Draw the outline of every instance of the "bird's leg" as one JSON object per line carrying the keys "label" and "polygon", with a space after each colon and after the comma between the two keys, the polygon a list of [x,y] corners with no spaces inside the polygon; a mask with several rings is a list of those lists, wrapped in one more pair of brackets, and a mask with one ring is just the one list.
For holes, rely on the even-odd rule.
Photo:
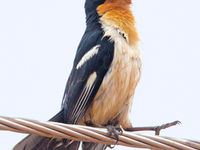
{"label": "bird's leg", "polygon": [[[88,121],[84,123],[88,126],[95,127],[103,128],[106,127],[108,131],[108,134],[111,138],[112,136],[116,139],[116,143],[117,145],[119,138],[119,134],[120,136],[123,132],[123,127],[122,129],[121,125],[109,125],[111,124],[107,125],[103,125],[103,126],[95,124],[90,121]],[[114,149],[114,146],[108,145],[107,146],[112,149],[113,147]]]}
{"label": "bird's leg", "polygon": [[118,142],[118,136],[122,134],[123,132],[123,128],[119,125],[113,126],[115,125],[108,125],[104,126],[98,125],[95,124],[90,121],[88,121],[84,123],[88,126],[94,127],[98,127],[101,128],[106,127],[108,131],[108,134],[111,138],[111,135],[112,137],[113,135]]}
{"label": "bird's leg", "polygon": [[106,127],[108,131],[108,135],[111,137],[112,136],[114,136],[118,143],[119,135],[121,135],[123,132],[123,128],[119,125],[114,126],[112,125],[107,125]]}
{"label": "bird's leg", "polygon": [[[108,131],[108,134],[111,138],[113,135],[116,140],[116,145],[118,143],[119,139],[119,135],[122,135],[123,131],[123,127],[122,129],[121,125],[117,125],[115,126],[111,125],[107,125],[106,127]],[[108,145],[108,147],[112,149],[112,148],[116,147],[114,146]]]}
{"label": "bird's leg", "polygon": [[158,135],[159,135],[161,130],[164,129],[174,126],[181,123],[180,121],[175,121],[173,122],[164,124],[160,126],[156,126],[144,127],[136,127],[123,129],[126,131],[155,131],[155,134]]}

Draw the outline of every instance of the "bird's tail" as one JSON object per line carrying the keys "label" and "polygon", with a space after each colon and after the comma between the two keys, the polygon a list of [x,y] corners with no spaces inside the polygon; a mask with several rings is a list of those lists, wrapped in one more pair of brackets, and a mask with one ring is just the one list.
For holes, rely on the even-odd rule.
{"label": "bird's tail", "polygon": [[[79,146],[80,142],[72,142],[67,148],[63,145],[65,144],[59,144],[63,141],[57,139],[49,138],[37,135],[30,135],[26,137],[16,145],[13,149],[14,150],[77,150]],[[64,117],[63,119],[64,113],[63,115],[63,110],[62,110],[52,118],[51,117],[50,121],[60,122],[63,123]]]}
{"label": "bird's tail", "polygon": [[107,145],[98,143],[87,142],[83,142],[82,146],[82,150],[105,150],[107,147]]}

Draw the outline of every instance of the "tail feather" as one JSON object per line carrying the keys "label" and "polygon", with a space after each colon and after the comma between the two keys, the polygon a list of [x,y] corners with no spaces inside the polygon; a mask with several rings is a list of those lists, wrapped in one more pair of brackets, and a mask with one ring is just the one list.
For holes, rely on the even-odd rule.
{"label": "tail feather", "polygon": [[78,150],[79,148],[80,142],[76,141],[72,142],[67,148],[64,149],[67,150]]}
{"label": "tail feather", "polygon": [[[13,150],[52,150],[56,148],[55,147],[62,141],[59,141],[55,139],[45,137],[37,135],[30,135],[26,137],[13,148]],[[50,121],[60,122],[62,123],[64,119],[63,110],[62,110],[52,118],[51,117]],[[59,150],[65,150],[67,149],[63,147],[65,146],[61,146],[55,149]]]}
{"label": "tail feather", "polygon": [[[13,149],[14,150],[78,150],[79,148],[80,142],[76,141],[74,141],[69,145],[66,147],[68,140],[56,139],[45,137],[37,135],[30,135],[26,137],[16,145]],[[87,142],[83,142],[82,146],[82,150],[105,150],[107,146],[108,145],[103,144]],[[63,123],[64,119],[63,110],[62,110],[52,118],[48,121],[53,121]]]}
{"label": "tail feather", "polygon": [[107,147],[107,145],[98,143],[87,142],[83,142],[82,146],[82,150],[105,150]]}

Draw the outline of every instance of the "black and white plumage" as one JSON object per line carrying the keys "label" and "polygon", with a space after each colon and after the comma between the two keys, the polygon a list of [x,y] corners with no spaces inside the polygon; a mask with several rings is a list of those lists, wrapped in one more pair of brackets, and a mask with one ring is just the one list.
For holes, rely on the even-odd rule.
{"label": "black and white plumage", "polygon": [[[108,37],[103,37],[103,32],[100,25],[93,28],[96,30],[92,30],[92,34],[90,33],[91,29],[86,30],[86,32],[83,37],[79,47],[75,58],[74,65],[67,84],[63,100],[62,106],[64,110],[64,114],[65,120],[64,122],[72,124],[77,123],[81,118],[92,101],[100,86],[105,74],[108,70],[113,58],[114,52],[114,42],[110,41]],[[90,53],[90,52],[96,49],[96,53]],[[87,56],[88,52],[91,56]],[[89,45],[87,44],[90,40]],[[81,60],[85,59],[85,61]],[[83,58],[85,57],[88,59]]]}
{"label": "black and white plumage", "polygon": [[[130,0],[86,0],[85,6],[87,27],[85,32],[78,47],[74,61],[72,70],[68,79],[63,98],[61,111],[50,120],[53,121],[71,124],[80,124],[85,125],[89,122],[100,126],[113,125],[122,125],[122,127],[132,127],[128,116],[131,106],[131,100],[140,77],[140,71],[141,65],[140,52],[137,46],[137,35],[134,26],[134,19],[129,9]],[[77,142],[68,140],[52,139],[35,135],[30,135],[15,146],[13,150],[77,150],[81,142]],[[102,144],[83,142],[82,147],[83,150],[102,150],[106,149],[106,145]],[[104,11],[109,13],[104,13]]]}

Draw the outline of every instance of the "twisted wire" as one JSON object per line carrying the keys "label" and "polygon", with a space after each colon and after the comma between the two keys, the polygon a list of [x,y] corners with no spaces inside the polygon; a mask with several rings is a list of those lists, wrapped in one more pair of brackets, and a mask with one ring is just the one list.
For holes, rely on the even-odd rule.
{"label": "twisted wire", "polygon": [[48,121],[47,122],[16,118],[0,117],[0,130],[4,130],[9,131],[21,133],[35,134],[47,137],[60,138],[65,138],[78,141],[85,141],[90,142],[101,143],[111,145],[119,145],[136,148],[144,148],[156,150],[200,150],[200,141],[181,139],[169,137],[144,135],[131,132],[123,131],[123,133],[119,135],[119,139],[117,143],[115,137],[109,136],[106,128],[95,128],[87,126],[75,125],[66,124]]}

